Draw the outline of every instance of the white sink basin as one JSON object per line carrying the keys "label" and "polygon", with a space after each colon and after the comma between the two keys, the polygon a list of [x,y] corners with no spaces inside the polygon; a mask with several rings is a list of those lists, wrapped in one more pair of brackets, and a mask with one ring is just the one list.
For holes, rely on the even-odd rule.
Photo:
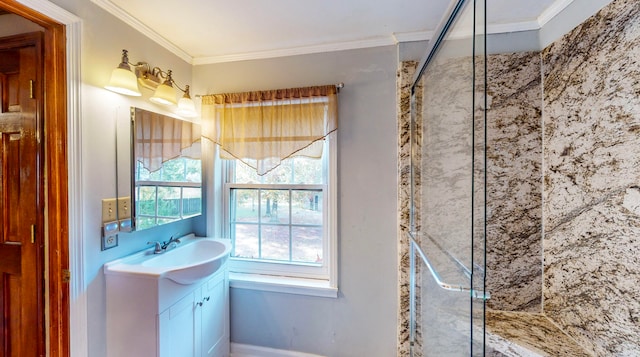
{"label": "white sink basin", "polygon": [[160,254],[153,254],[154,248],[105,264],[104,268],[105,274],[112,274],[116,275],[129,274],[140,275],[158,279],[166,278],[183,285],[192,284],[216,272],[228,258],[231,248],[230,240],[224,239],[200,238],[190,235],[181,238],[177,247]]}

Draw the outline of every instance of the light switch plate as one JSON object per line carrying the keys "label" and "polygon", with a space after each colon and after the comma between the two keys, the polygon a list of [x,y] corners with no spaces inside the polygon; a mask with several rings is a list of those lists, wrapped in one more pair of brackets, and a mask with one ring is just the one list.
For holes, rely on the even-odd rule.
{"label": "light switch plate", "polygon": [[103,223],[116,221],[117,219],[117,206],[116,208],[117,201],[114,197],[110,199],[103,199],[102,202],[102,221]]}
{"label": "light switch plate", "polygon": [[119,197],[118,200],[118,220],[122,220],[126,219],[131,218],[131,198],[129,197]]}

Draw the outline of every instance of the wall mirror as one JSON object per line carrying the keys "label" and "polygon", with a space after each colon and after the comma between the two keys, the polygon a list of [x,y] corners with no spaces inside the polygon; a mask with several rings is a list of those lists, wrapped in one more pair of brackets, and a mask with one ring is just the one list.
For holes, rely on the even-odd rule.
{"label": "wall mirror", "polygon": [[[118,189],[120,199],[126,194],[133,199],[130,206],[123,209],[120,203],[118,211],[121,231],[140,230],[196,216],[202,214],[202,176],[201,153],[201,130],[199,124],[139,108],[130,108],[129,125],[118,128],[118,149],[124,153],[118,156],[118,160],[125,161],[129,166],[118,163]],[[130,139],[128,151],[124,144],[127,131]],[[128,184],[124,178],[129,178]],[[128,156],[124,155],[126,149]]]}

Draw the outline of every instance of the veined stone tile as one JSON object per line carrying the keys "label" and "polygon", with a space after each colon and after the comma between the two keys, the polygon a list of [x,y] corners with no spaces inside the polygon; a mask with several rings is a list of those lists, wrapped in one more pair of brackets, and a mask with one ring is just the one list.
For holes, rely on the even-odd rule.
{"label": "veined stone tile", "polygon": [[420,200],[422,233],[431,237],[469,268],[473,265],[470,263],[472,244],[470,234],[472,226],[472,199],[471,195],[473,183],[473,142],[471,138],[473,130],[473,69],[471,57],[455,57],[453,58],[440,58],[433,61],[424,73],[425,83],[422,113],[423,129],[421,152],[421,195]]}
{"label": "veined stone tile", "polygon": [[[528,331],[522,336],[509,336],[515,340],[522,338],[540,346],[539,354],[576,356],[592,354],[584,351],[549,352],[548,345],[573,341],[597,355],[640,355],[640,260],[640,154],[640,1],[616,0],[576,29],[543,51],[544,124],[540,127],[540,109],[534,105],[540,98],[540,76],[536,80],[535,53],[489,56],[489,89],[487,179],[487,285],[492,294],[489,307],[509,310],[537,312],[540,308],[541,221],[544,228],[544,315],[516,313],[507,331]],[[448,120],[452,113],[471,112],[471,107],[446,106],[447,99],[459,91],[468,77],[460,73],[439,78],[429,86],[439,90],[426,93],[445,105],[431,114],[433,128],[446,129],[449,137],[429,137],[429,127],[425,131],[427,145],[436,145],[437,150],[420,151],[432,166],[416,175],[435,184],[418,193],[431,194],[430,199],[416,202],[419,213],[430,212],[417,222],[435,222],[434,234],[457,236],[455,220],[468,222],[471,218],[447,213],[453,210],[470,212],[468,198],[438,200],[438,192],[464,189],[465,179],[471,176],[460,167],[468,166],[467,148],[447,145],[469,134],[464,123]],[[490,349],[490,355],[526,356],[511,343],[507,353],[499,349]],[[458,66],[468,66],[468,58],[438,69],[439,75]],[[487,324],[506,324],[503,315],[487,314]],[[401,134],[401,161],[407,163],[407,138]],[[561,330],[571,336],[562,341],[551,337]],[[400,213],[401,226],[406,227],[409,213]],[[460,252],[463,257],[472,246],[464,241]],[[400,102],[402,112],[408,109],[408,95]],[[406,167],[400,164],[399,175],[407,178]],[[401,266],[408,261],[406,253],[401,259]],[[489,333],[488,340],[492,342],[495,335]],[[543,156],[544,168],[537,158]],[[409,318],[401,312],[401,320]]]}
{"label": "veined stone tile", "polygon": [[410,91],[411,83],[417,64],[411,61],[401,63],[397,77],[398,112],[399,158],[398,168],[399,186],[399,208],[398,217],[399,225],[398,234],[399,268],[399,286],[398,339],[398,351],[397,356],[401,357],[410,356],[409,338],[410,334],[410,303],[410,244],[407,235],[410,227],[411,185],[410,169],[411,151],[410,133],[411,125]]}
{"label": "veined stone tile", "polygon": [[545,164],[544,189],[544,313],[581,344],[601,355],[640,356],[640,218],[635,210],[636,190],[640,181],[640,2],[633,0],[616,0],[543,51],[544,93],[544,160]]}
{"label": "veined stone tile", "polygon": [[545,131],[545,229],[552,229],[560,223],[568,213],[581,209],[600,199],[613,189],[621,189],[637,182],[640,172],[640,156],[635,153],[640,144],[640,125],[638,85],[640,73],[640,8],[637,1],[615,1],[570,33],[543,51]]}
{"label": "veined stone tile", "polygon": [[542,314],[513,312],[487,311],[487,329],[490,336],[489,341],[492,348],[503,353],[508,356],[525,356],[530,357],[541,356],[590,357],[594,355],[585,350]]}
{"label": "veined stone tile", "polygon": [[545,280],[544,305],[545,313],[582,344],[600,355],[636,355],[640,354],[640,223],[640,216],[622,207],[626,191],[621,191],[602,202],[587,208],[551,232],[545,234]]}
{"label": "veined stone tile", "polygon": [[540,54],[536,52],[525,52],[487,56],[488,95],[491,99],[487,112],[487,180],[486,185],[487,203],[487,230],[486,234],[487,258],[486,285],[492,296],[487,305],[496,310],[541,312],[542,286],[542,113],[542,100],[540,64]]}

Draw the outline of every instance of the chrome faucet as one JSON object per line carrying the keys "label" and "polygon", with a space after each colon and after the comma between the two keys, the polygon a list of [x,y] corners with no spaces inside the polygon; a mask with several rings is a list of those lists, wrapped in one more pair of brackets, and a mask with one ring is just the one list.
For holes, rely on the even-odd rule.
{"label": "chrome faucet", "polygon": [[171,236],[169,241],[163,243],[161,247],[162,250],[165,250],[169,248],[170,247],[174,247],[181,242],[179,238],[174,238],[175,236],[176,235],[172,236]]}
{"label": "chrome faucet", "polygon": [[147,242],[147,244],[155,244],[155,247],[153,253],[155,254],[159,254],[163,252],[163,249],[160,242],[156,241],[149,241],[151,242]]}
{"label": "chrome faucet", "polygon": [[149,244],[155,244],[155,247],[153,253],[156,254],[160,254],[164,252],[169,248],[173,248],[178,245],[177,244],[181,243],[179,238],[175,238],[176,235],[172,236],[171,236],[169,241],[164,242],[160,243],[159,241],[151,241],[146,243]]}

